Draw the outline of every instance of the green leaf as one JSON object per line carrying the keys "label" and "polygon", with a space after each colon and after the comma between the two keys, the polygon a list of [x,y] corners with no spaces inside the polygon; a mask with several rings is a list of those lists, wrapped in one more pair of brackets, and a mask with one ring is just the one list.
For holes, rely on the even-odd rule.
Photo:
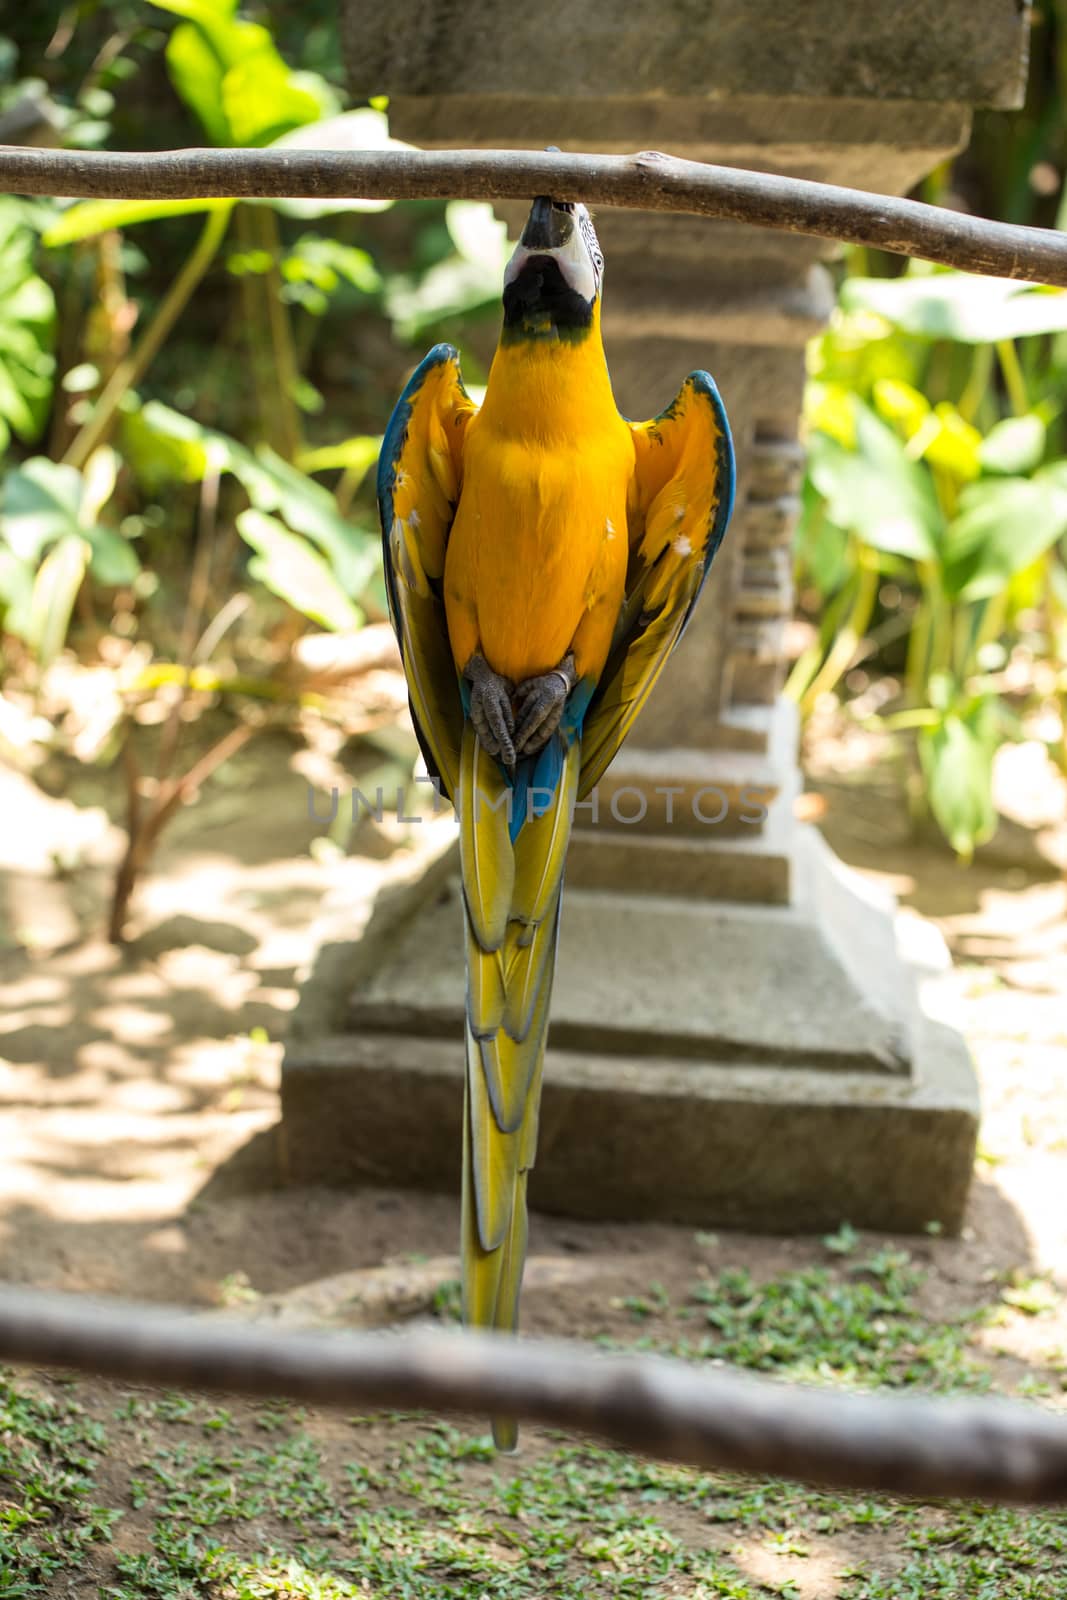
{"label": "green leaf", "polygon": [[47,546],[68,535],[80,534],[79,517],[82,483],[81,476],[75,468],[55,463],[45,457],[34,457],[6,474],[0,494],[0,534],[8,548],[22,561],[36,563]]}
{"label": "green leaf", "polygon": [[913,440],[912,451],[916,450],[919,444],[923,446],[919,454],[933,466],[939,468],[962,484],[977,478],[981,470],[980,453],[982,437],[978,430],[963,418],[955,406],[948,402],[940,402],[929,420],[929,438]]}
{"label": "green leaf", "polygon": [[264,445],[257,452],[256,457],[236,460],[232,469],[245,487],[254,506],[262,511],[279,513],[289,527],[311,539],[326,555],[343,591],[353,598],[360,597],[372,579],[381,561],[380,540],[355,526],[340,514],[332,494],[296,468],[291,466]]}
{"label": "green leaf", "polygon": [[173,216],[233,208],[235,201],[223,198],[203,198],[197,199],[123,200],[90,200],[76,203],[63,212],[44,234],[43,241],[47,246],[57,247],[107,231]]}
{"label": "green leaf", "polygon": [[1020,475],[1028,473],[1038,466],[1046,449],[1047,428],[1041,417],[1031,413],[1023,416],[1007,418],[996,424],[985,437],[980,447],[980,459],[983,470],[990,473]]}
{"label": "green leaf", "polygon": [[11,551],[0,544],[0,600],[4,613],[3,624],[6,631],[20,638],[24,638],[27,627],[35,573],[34,565],[21,560]]}
{"label": "green leaf", "polygon": [[382,441],[381,436],[354,436],[335,445],[322,447],[306,452],[300,456],[298,463],[301,470],[307,473],[342,469],[361,481],[376,461],[380,452]]}
{"label": "green leaf", "polygon": [[152,491],[169,482],[196,483],[202,481],[211,465],[219,472],[234,471],[238,457],[252,464],[251,454],[235,441],[156,401],[150,401],[137,411],[123,415],[121,427],[124,452],[139,480]]}
{"label": "green leaf", "polygon": [[[226,435],[207,428],[155,400],[123,420],[123,442],[136,473],[151,487],[170,481],[200,482],[210,463],[220,472],[229,472],[238,479],[257,511],[278,514],[294,531],[312,540],[323,552],[342,591],[357,600],[372,583],[381,563],[380,540],[372,533],[353,524],[340,513],[333,495],[301,470],[290,465],[264,445],[255,455]],[[351,459],[338,464],[359,466],[376,454],[378,441],[358,438],[350,441]]]}
{"label": "green leaf", "polygon": [[195,22],[209,31],[218,25],[233,17],[237,7],[237,0],[150,0],[158,8]]}
{"label": "green leaf", "polygon": [[199,120],[212,143],[221,147],[231,143],[231,131],[222,100],[222,85],[226,65],[201,27],[188,22],[174,30],[167,44],[166,61],[171,80],[178,94]]}
{"label": "green leaf", "polygon": [[358,628],[363,620],[362,615],[343,592],[326,563],[305,541],[292,533],[274,518],[252,509],[240,513],[237,518],[238,531],[256,553],[249,565],[250,574],[295,609],[329,629],[338,631]]}
{"label": "green leaf", "polygon": [[322,106],[315,94],[302,84],[277,53],[267,33],[266,40],[269,47],[251,51],[225,73],[221,86],[221,100],[232,143],[239,146],[264,146],[295,128],[321,120]]}
{"label": "green leaf", "polygon": [[988,478],[968,486],[961,492],[958,513],[948,527],[944,541],[945,581],[949,594],[966,601],[981,600],[999,592],[1012,577],[1042,556],[1067,528],[1067,486],[1051,471],[1028,478]]}
{"label": "green leaf", "polygon": [[[141,568],[136,554],[122,535],[98,522],[84,504],[89,486],[85,477],[76,468],[39,457],[30,459],[6,475],[0,497],[0,537],[16,558],[32,567],[39,563],[47,547],[74,539],[85,546],[85,555],[95,579],[109,587],[131,583]],[[73,571],[73,559],[68,553],[65,563],[59,569]]]}
{"label": "green leaf", "polygon": [[830,519],[841,528],[853,530],[874,549],[923,561],[934,558],[942,518],[928,472],[909,457],[901,439],[854,396],[856,450],[849,450],[836,439],[817,431],[808,440],[809,472],[813,484],[825,498]]}
{"label": "green leaf", "polygon": [[168,69],[175,89],[201,122],[209,138],[215,145],[261,146],[302,125],[319,121],[337,109],[336,97],[325,80],[315,74],[293,71],[282,58],[267,28],[236,17],[232,4],[211,5],[204,0],[166,0],[165,8],[187,19],[171,34],[166,53]]}
{"label": "green leaf", "polygon": [[824,598],[836,593],[849,573],[848,534],[834,523],[827,513],[825,503],[808,476],[803,485],[801,504],[802,509],[797,532],[797,554],[804,569]]}
{"label": "green leaf", "polygon": [[987,698],[962,711],[949,711],[937,726],[919,730],[918,748],[926,784],[926,795],[935,819],[954,850],[968,860],[976,846],[992,837],[998,823],[993,798],[993,762],[997,745],[994,703]]}
{"label": "green leaf", "polygon": [[28,621],[24,637],[42,670],[47,669],[58,655],[65,641],[73,608],[84,576],[90,551],[87,541],[76,533],[63,536],[48,553],[37,572],[30,601]]}
{"label": "green leaf", "polygon": [[122,534],[104,525],[98,524],[83,531],[91,551],[89,565],[90,571],[95,580],[106,587],[128,586],[133,583],[141,569],[141,564],[129,541]]}
{"label": "green leaf", "polygon": [[847,278],[841,288],[841,305],[848,311],[860,309],[877,313],[903,331],[931,338],[944,338],[967,343],[987,343],[1067,329],[1067,291],[1034,286],[1017,281],[953,272],[888,279]]}
{"label": "green leaf", "polygon": [[918,433],[930,415],[931,407],[927,398],[910,384],[891,378],[883,378],[875,381],[872,387],[872,395],[877,411],[888,422],[895,425],[904,438],[909,440]]}
{"label": "green leaf", "polygon": [[382,285],[382,278],[369,252],[325,236],[305,233],[281,261],[282,276],[289,282],[308,282],[327,294],[334,292],[343,278],[362,294],[376,294]]}
{"label": "green leaf", "polygon": [[34,256],[36,240],[15,200],[0,197],[0,450],[5,446],[12,430],[26,443],[32,443],[40,434],[47,419],[54,379],[55,303],[51,288],[35,271]]}

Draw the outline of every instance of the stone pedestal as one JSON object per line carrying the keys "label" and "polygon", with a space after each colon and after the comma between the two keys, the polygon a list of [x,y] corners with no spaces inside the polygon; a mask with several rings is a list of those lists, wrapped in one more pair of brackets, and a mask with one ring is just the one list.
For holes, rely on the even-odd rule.
{"label": "stone pedestal", "polygon": [[[616,886],[626,875],[611,863],[605,888],[567,889],[531,1203],[539,1209],[592,1218],[650,1218],[781,1231],[854,1226],[909,1231],[935,1222],[950,1233],[960,1226],[970,1178],[979,1112],[973,1070],[960,1036],[924,1017],[889,906],[835,859],[817,834],[778,818],[773,830],[781,875],[766,903],[706,897],[680,878],[652,893]],[[322,925],[319,960],[295,1016],[282,1078],[285,1176],[302,1183],[389,1183],[455,1191],[461,1145],[464,975],[454,846],[429,866],[426,880],[389,895],[354,939],[349,891],[341,881]],[[770,858],[740,839],[714,846],[750,864]],[[665,849],[710,848],[670,839]]]}
{"label": "stone pedestal", "polygon": [[[780,697],[802,454],[798,439],[806,341],[824,326],[833,304],[826,242],[700,218],[603,210],[596,219],[605,255],[604,338],[620,408],[631,417],[655,414],[697,365],[713,372],[730,413],[739,459],[738,509],[689,632],[599,791],[599,816],[582,815],[573,841],[533,1204],[592,1215],[656,1215],[784,1228],[849,1220],[879,1226],[959,1225],[978,1118],[973,1077],[961,1041],[923,1020],[885,908],[876,908],[792,819],[798,781],[795,718]],[[758,9],[738,0],[652,10],[631,0],[546,5],[521,13],[473,0],[459,12],[439,0],[397,0],[386,12],[347,0],[348,73],[356,93],[389,93],[392,131],[415,144],[632,151],[643,148],[900,194],[966,141],[971,104],[1018,105],[1025,75],[1026,10],[1013,0],[928,0],[878,13],[837,0]],[[340,1030],[304,1004],[282,1077],[287,1146],[292,1175],[453,1183],[460,1122],[458,906],[427,910],[343,1004]],[[501,207],[516,232],[524,207]]]}

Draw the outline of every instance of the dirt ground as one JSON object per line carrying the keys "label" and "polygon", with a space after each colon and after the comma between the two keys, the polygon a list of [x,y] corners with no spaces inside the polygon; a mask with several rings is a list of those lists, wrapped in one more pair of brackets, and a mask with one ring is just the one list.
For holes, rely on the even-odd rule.
{"label": "dirt ground", "polygon": [[[424,1309],[441,1308],[459,1227],[454,1198],[381,1190],[345,1192],[274,1187],[274,1137],[280,1055],[316,910],[330,883],[334,857],[313,843],[324,827],[307,816],[307,754],[273,733],[243,749],[171,828],[136,902],[135,939],[120,953],[99,937],[108,880],[121,846],[116,785],[99,776],[50,795],[14,772],[0,773],[0,985],[0,1278],[12,1282],[200,1306],[254,1303],[342,1273],[405,1262],[427,1285]],[[889,884],[908,913],[931,919],[944,936],[956,964],[926,981],[927,1007],[966,1033],[981,1076],[984,1118],[973,1192],[962,1238],[789,1240],[648,1225],[590,1225],[534,1215],[524,1329],[630,1343],[645,1335],[672,1349],[686,1335],[695,1282],[743,1273],[788,1295],[857,1250],[905,1249],[917,1276],[913,1299],[925,1327],[958,1328],[984,1308],[997,1312],[967,1333],[967,1351],[998,1387],[1061,1402],[1067,1342],[1067,904],[1063,788],[1034,745],[1004,752],[1000,803],[1016,817],[966,871],[939,847],[910,841],[895,791],[869,743],[828,728],[808,754],[809,787],[800,804],[847,862]],[[678,1566],[678,1587],[624,1587],[625,1560],[598,1558],[596,1583],[570,1578],[575,1592],[829,1596],[980,1593],[978,1588],[901,1587],[920,1527],[843,1523],[822,1534],[797,1511],[804,1549],[742,1515],[711,1543],[747,1587],[718,1587]],[[115,1579],[117,1557],[150,1548],[152,1526],[121,1455],[120,1445],[101,1464],[96,1493],[124,1516],[80,1568],[26,1593],[91,1594]],[[368,1473],[426,1436],[415,1422],[350,1424],[327,1415],[305,1422],[327,1468],[355,1456]],[[148,1460],[173,1435],[174,1419],[111,1385],[78,1384],[79,1403],[102,1420],[139,1404],[138,1457]],[[360,836],[369,882],[393,860],[398,842],[372,830]],[[667,1498],[660,1537],[683,1544],[694,1536],[691,1513]],[[497,1469],[484,1457],[467,1463],[463,1492],[477,1502]],[[556,1446],[534,1433],[524,1458],[531,1473]],[[120,1594],[179,1594],[150,1578]],[[248,1588],[248,1593],[319,1593],[293,1578],[289,1589]],[[187,1593],[245,1594],[243,1588],[192,1584]],[[235,1428],[253,1428],[253,1408],[232,1407]],[[548,1580],[517,1593],[571,1594]],[[512,1593],[488,1584],[485,1589],[445,1586],[438,1592]],[[982,1593],[1044,1595],[1039,1586]]]}

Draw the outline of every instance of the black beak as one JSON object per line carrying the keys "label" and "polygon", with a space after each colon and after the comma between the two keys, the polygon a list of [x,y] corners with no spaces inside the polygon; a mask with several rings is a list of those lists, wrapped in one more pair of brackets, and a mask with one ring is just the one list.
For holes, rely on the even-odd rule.
{"label": "black beak", "polygon": [[573,233],[574,223],[572,213],[556,206],[551,197],[541,196],[535,198],[520,241],[521,245],[531,251],[551,251],[564,247]]}

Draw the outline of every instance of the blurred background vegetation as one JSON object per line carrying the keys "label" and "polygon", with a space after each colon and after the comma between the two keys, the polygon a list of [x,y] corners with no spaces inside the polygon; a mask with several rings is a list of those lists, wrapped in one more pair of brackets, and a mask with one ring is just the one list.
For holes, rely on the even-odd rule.
{"label": "blurred background vegetation", "polygon": [[[115,888],[110,933],[121,939],[131,892],[167,819],[242,742],[267,725],[357,743],[374,763],[409,772],[415,748],[370,683],[389,651],[370,470],[390,407],[414,361],[439,337],[458,343],[472,387],[483,381],[496,330],[506,231],[476,203],[31,201],[0,198],[0,599],[4,684],[0,702],[0,754],[48,782],[60,763],[94,763],[123,773],[129,846]],[[962,859],[994,832],[993,759],[1004,740],[1039,737],[1063,766],[1067,628],[1067,295],[849,252],[842,258],[839,310],[812,352],[806,426],[809,461],[798,550],[797,657],[788,688],[807,714],[827,708],[893,734],[915,826],[932,820]],[[0,137],[90,149],[285,144],[367,148],[389,140],[385,105],[351,106],[344,93],[333,2],[76,0],[45,26],[35,6],[9,12],[0,39]],[[1030,99],[1023,114],[979,116],[971,150],[926,181],[923,197],[1014,221],[1059,225],[1067,147],[1067,0],[1056,0],[1037,15]]]}

